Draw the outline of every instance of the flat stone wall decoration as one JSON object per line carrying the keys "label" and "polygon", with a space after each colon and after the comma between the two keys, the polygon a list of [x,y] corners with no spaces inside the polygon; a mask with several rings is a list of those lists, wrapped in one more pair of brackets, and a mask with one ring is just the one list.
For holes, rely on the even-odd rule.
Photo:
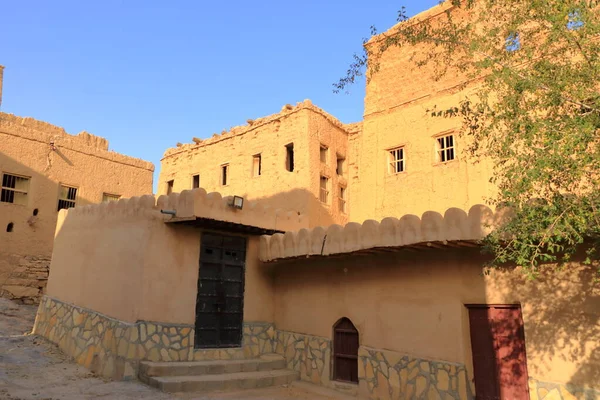
{"label": "flat stone wall decoration", "polygon": [[366,392],[370,399],[426,399],[431,400],[442,399],[447,400],[452,399],[461,400],[474,399],[468,384],[466,371],[464,365],[415,358],[397,352],[373,349],[361,346],[359,350],[359,381],[362,393]]}
{"label": "flat stone wall decoration", "polygon": [[326,338],[295,333],[277,330],[275,352],[283,356],[286,360],[288,369],[300,372],[301,380],[327,386],[330,380],[331,340]]}
{"label": "flat stone wall decoration", "polygon": [[534,378],[530,378],[529,381],[530,400],[573,400],[580,399],[591,400],[600,399],[600,390],[596,390],[589,388],[585,389],[571,385],[567,385],[556,383],[550,383],[539,381]]}
{"label": "flat stone wall decoration", "polygon": [[169,324],[145,321],[140,321],[133,324],[114,319],[99,313],[69,304],[44,296],[38,309],[33,332],[57,344],[62,351],[93,372],[104,377],[117,380],[137,378],[139,360],[160,361],[181,361],[253,358],[274,351],[276,334],[273,324],[257,322],[244,323],[242,347],[229,349],[194,349],[194,326],[182,324]]}

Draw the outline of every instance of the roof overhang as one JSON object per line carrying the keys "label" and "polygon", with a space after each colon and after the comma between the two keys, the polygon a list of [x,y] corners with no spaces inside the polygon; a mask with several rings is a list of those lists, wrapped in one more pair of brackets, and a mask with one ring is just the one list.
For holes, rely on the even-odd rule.
{"label": "roof overhang", "polygon": [[208,218],[192,216],[190,217],[174,217],[165,221],[166,224],[173,225],[177,225],[190,226],[210,230],[222,231],[242,234],[255,235],[272,235],[278,233],[283,233],[283,231],[269,229],[227,221],[219,220]]}

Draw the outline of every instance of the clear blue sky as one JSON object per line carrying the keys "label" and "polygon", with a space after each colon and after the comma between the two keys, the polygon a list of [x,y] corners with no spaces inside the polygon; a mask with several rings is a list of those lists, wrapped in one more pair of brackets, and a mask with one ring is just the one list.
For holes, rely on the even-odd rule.
{"label": "clear blue sky", "polygon": [[5,66],[2,111],[22,116],[30,116],[63,127],[72,135],[84,130],[108,139],[112,150],[153,162],[155,166],[155,188],[163,151],[179,142],[190,142],[193,136],[204,138],[245,121],[278,112],[284,104],[308,99],[346,123],[361,120],[363,111],[364,82],[356,83],[349,94],[332,94],[332,84],[344,74],[355,52],[360,52],[362,38],[368,36],[370,24],[374,24],[381,31],[393,26],[399,8],[404,4],[411,16],[436,4],[438,0],[374,1],[356,0],[255,1],[149,0],[54,0],[3,1],[0,28],[0,64]]}

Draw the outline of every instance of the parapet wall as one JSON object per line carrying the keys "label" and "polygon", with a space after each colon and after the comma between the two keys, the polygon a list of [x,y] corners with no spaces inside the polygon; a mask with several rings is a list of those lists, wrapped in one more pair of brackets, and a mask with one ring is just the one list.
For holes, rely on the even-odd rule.
{"label": "parapet wall", "polygon": [[248,124],[234,127],[227,131],[224,131],[219,134],[213,134],[211,138],[202,140],[203,139],[194,138],[195,143],[187,144],[182,144],[175,148],[170,148],[165,151],[162,159],[193,149],[200,147],[208,146],[233,137],[245,134],[267,124],[275,122],[303,110],[309,110],[321,115],[334,125],[349,133],[348,128],[357,129],[351,124],[344,124],[336,118],[322,109],[314,105],[309,99],[299,102],[294,106],[288,104],[283,106],[279,113],[263,117],[253,120],[249,119]]}
{"label": "parapet wall", "polygon": [[51,141],[59,149],[62,147],[88,154],[97,156],[108,160],[122,163],[153,171],[154,167],[152,163],[135,158],[123,155],[109,150],[109,144],[107,139],[83,131],[76,135],[68,134],[63,128],[41,121],[28,117],[19,117],[12,114],[4,113],[0,112],[0,133],[19,137],[50,145]]}
{"label": "parapet wall", "polygon": [[[283,209],[274,209],[264,204],[260,201],[245,201],[241,210],[231,207],[232,196],[223,197],[217,192],[208,193],[202,188],[191,190],[185,190],[180,193],[173,193],[169,195],[163,195],[158,198],[157,205],[161,210],[174,210],[176,214],[173,220],[177,221],[182,219],[205,218],[213,220],[230,222],[238,224],[272,230],[285,231],[294,231],[308,227],[308,218],[303,214]],[[165,221],[169,221],[170,217],[166,217]]]}
{"label": "parapet wall", "polygon": [[509,210],[503,210],[495,213],[485,205],[475,205],[467,212],[457,208],[450,208],[442,215],[436,212],[425,212],[420,219],[417,215],[405,215],[399,219],[391,217],[386,218],[381,221],[367,220],[362,224],[351,222],[344,226],[332,225],[326,228],[318,227],[311,230],[304,229],[294,232],[278,233],[270,236],[266,235],[261,237],[259,258],[264,262],[275,261],[280,259],[350,253],[372,248],[405,247],[422,244],[432,246],[434,242],[445,246],[448,242],[459,241],[470,242],[482,239],[507,217]]}

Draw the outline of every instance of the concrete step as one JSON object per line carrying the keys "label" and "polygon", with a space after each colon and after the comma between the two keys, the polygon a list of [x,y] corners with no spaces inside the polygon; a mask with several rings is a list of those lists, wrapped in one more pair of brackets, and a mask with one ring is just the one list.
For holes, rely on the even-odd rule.
{"label": "concrete step", "polygon": [[152,377],[181,376],[188,376],[250,372],[275,370],[285,368],[286,364],[284,358],[276,354],[268,354],[256,359],[232,360],[195,361],[183,362],[156,362],[144,361],[140,362],[140,368],[139,373],[141,381],[147,381],[147,378]]}
{"label": "concrete step", "polygon": [[279,370],[228,373],[224,374],[215,374],[191,376],[157,376],[148,378],[148,384],[165,392],[199,392],[235,390],[259,388],[273,386],[278,386],[291,383],[299,379],[299,372],[281,369]]}

